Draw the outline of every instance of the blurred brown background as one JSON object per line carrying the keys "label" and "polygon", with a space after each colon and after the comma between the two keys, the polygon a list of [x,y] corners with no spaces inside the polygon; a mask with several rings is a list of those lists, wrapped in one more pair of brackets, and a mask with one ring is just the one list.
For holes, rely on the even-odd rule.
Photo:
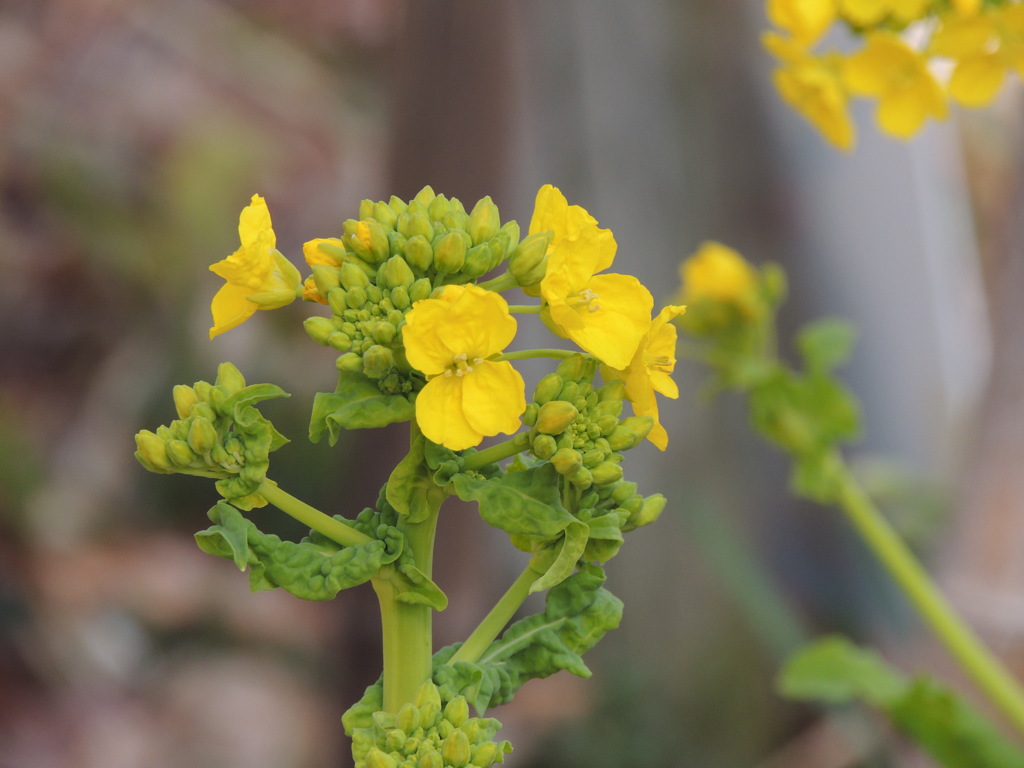
{"label": "blurred brown background", "polygon": [[[281,592],[252,594],[232,564],[202,555],[191,540],[217,494],[201,479],[148,476],[132,458],[134,432],[172,419],[171,386],[213,377],[220,360],[232,360],[252,382],[273,381],[294,395],[266,409],[292,443],[276,455],[272,472],[281,485],[324,510],[369,506],[401,452],[402,430],[349,434],[334,450],[305,440],[311,395],[333,388],[333,356],[304,336],[299,306],[259,316],[210,343],[208,303],[220,282],[206,268],[237,247],[237,214],[255,191],[268,198],[281,250],[300,264],[303,240],[333,234],[364,198],[413,195],[424,184],[469,203],[489,193],[507,217],[527,223],[537,187],[553,182],[617,233],[620,270],[638,275],[663,302],[675,291],[677,264],[706,238],[731,244],[755,261],[778,260],[790,271],[793,295],[782,319],[786,332],[823,313],[853,318],[862,336],[848,379],[866,406],[865,440],[853,453],[894,517],[975,623],[1020,671],[1024,580],[1024,389],[1019,94],[1009,91],[994,109],[927,130],[909,146],[880,139],[861,110],[861,147],[839,156],[777,101],[759,43],[760,3],[689,0],[586,1],[350,0],[4,0],[0,5],[0,747],[0,768],[257,768],[350,766],[339,715],[379,673],[378,615],[369,589],[352,590],[329,604],[304,604]],[[839,630],[880,646],[909,672],[928,667],[957,678],[836,514],[789,499],[784,460],[751,438],[739,403],[700,397],[702,370],[680,366],[681,400],[661,406],[672,440],[666,453],[643,447],[627,457],[627,473],[646,493],[664,491],[671,504],[656,528],[639,531],[609,567],[609,587],[627,603],[623,626],[591,654],[592,681],[558,677],[529,685],[499,712],[517,766],[798,767],[928,765],[874,719],[844,727],[776,697],[771,681],[784,654],[813,633]],[[464,507],[453,506],[442,520],[439,581],[453,603],[436,621],[439,645],[463,638],[523,565],[519,554]],[[303,533],[268,509],[254,513],[261,526],[292,537]]]}

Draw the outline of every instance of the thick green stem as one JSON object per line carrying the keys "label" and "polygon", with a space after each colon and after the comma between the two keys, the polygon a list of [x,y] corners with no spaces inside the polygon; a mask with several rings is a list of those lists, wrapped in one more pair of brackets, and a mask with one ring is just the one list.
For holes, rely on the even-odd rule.
{"label": "thick green stem", "polygon": [[529,314],[539,314],[541,311],[541,305],[509,305],[508,309],[510,313]]}
{"label": "thick green stem", "polygon": [[479,283],[479,287],[498,292],[500,292],[514,288],[519,287],[518,281],[511,273],[507,272],[492,279]]}
{"label": "thick green stem", "polygon": [[530,585],[544,573],[534,568],[532,562],[516,580],[447,663],[452,664],[461,661],[476,662],[505,627],[528,596]]}
{"label": "thick green stem", "polygon": [[1017,729],[1024,734],[1024,691],[1010,672],[989,650],[948,603],[924,569],[845,468],[840,481],[840,503],[848,518],[950,653],[979,687]]}
{"label": "thick green stem", "polygon": [[529,435],[524,432],[506,441],[493,445],[464,457],[463,470],[474,470],[499,460],[513,456],[529,448]]}
{"label": "thick green stem", "polygon": [[369,542],[374,539],[342,522],[329,516],[284,491],[268,479],[264,479],[257,490],[266,500],[287,514],[342,546],[358,546]]}
{"label": "thick green stem", "polygon": [[574,351],[546,348],[548,349],[538,349],[507,352],[500,355],[493,359],[498,361],[507,360],[527,359],[538,358],[547,358],[564,359],[580,353]]}

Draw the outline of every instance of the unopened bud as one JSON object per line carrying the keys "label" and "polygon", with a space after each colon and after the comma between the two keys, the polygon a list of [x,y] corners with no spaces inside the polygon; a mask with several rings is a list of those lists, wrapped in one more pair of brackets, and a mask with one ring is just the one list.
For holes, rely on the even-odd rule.
{"label": "unopened bud", "polygon": [[600,402],[613,401],[620,401],[620,413],[621,411],[621,402],[625,397],[626,391],[624,382],[618,379],[606,383],[597,390],[598,395]]}
{"label": "unopened bud", "polygon": [[635,482],[620,482],[611,490],[611,497],[613,501],[620,503],[624,501],[628,498],[636,494],[638,486]]}
{"label": "unopened bud", "polygon": [[469,716],[469,708],[465,696],[457,696],[449,701],[444,710],[444,718],[453,725],[459,727],[466,721]]}
{"label": "unopened bud", "polygon": [[429,240],[426,236],[421,235],[417,235],[409,238],[405,245],[404,257],[408,264],[424,273],[433,264],[434,258],[434,252]]}
{"label": "unopened bud", "polygon": [[328,345],[328,339],[336,330],[333,321],[329,318],[318,316],[307,317],[303,322],[304,328],[309,336],[317,343],[324,346]]}
{"label": "unopened bud", "polygon": [[551,232],[543,232],[530,235],[521,241],[509,259],[508,270],[516,279],[520,286],[528,287],[539,284],[545,275],[547,263],[547,255],[551,240]]}
{"label": "unopened bud", "polygon": [[135,435],[137,447],[136,457],[145,468],[151,471],[160,472],[171,469],[172,465],[168,455],[165,442],[152,432],[144,429]]}
{"label": "unopened bud", "polygon": [[460,272],[465,275],[472,278],[480,277],[490,271],[493,267],[493,252],[487,244],[472,247],[465,253],[465,260]]}
{"label": "unopened bud", "polygon": [[622,425],[634,433],[637,437],[637,443],[647,437],[653,427],[654,422],[652,417],[646,416],[632,416],[622,421]]}
{"label": "unopened bud", "polygon": [[425,237],[428,241],[432,240],[434,236],[434,228],[429,217],[425,212],[421,210],[409,216],[408,223],[404,234],[410,239],[418,235]]}
{"label": "unopened bud", "polygon": [[450,274],[461,271],[465,262],[469,245],[469,235],[459,230],[453,230],[440,237],[434,245],[434,260],[436,269],[439,273]]}
{"label": "unopened bud", "polygon": [[338,357],[336,361],[336,368],[341,371],[354,372],[362,371],[363,367],[362,357],[358,354],[354,352],[348,352]]}
{"label": "unopened bud", "polygon": [[605,456],[604,452],[597,449],[591,449],[583,452],[583,465],[589,468],[593,468],[605,460]]}
{"label": "unopened bud", "polygon": [[385,749],[391,753],[398,753],[405,749],[406,737],[405,732],[397,728],[386,731],[384,743]]}
{"label": "unopened bud", "polygon": [[559,473],[565,476],[570,476],[577,472],[582,466],[582,459],[580,453],[571,448],[564,447],[558,449],[550,459],[551,463]]}
{"label": "unopened bud", "polygon": [[549,459],[554,455],[557,450],[557,444],[555,440],[552,436],[543,434],[538,436],[533,440],[532,450],[535,456],[540,459],[545,460]]}
{"label": "unopened bud", "polygon": [[576,399],[579,388],[578,382],[571,380],[565,380],[559,392],[558,399],[570,402],[574,401]]}
{"label": "unopened bud", "polygon": [[[383,202],[375,202],[372,208],[372,217],[382,224],[386,229],[393,229],[397,218],[397,213],[387,204]],[[361,218],[369,218],[369,216],[361,216]]]}
{"label": "unopened bud", "polygon": [[360,200],[359,209],[359,218],[364,219],[372,217],[374,208],[374,201],[368,199]]}
{"label": "unopened bud", "polygon": [[365,768],[398,768],[398,761],[386,753],[373,746],[367,753],[364,759]]}
{"label": "unopened bud", "polygon": [[531,427],[535,425],[539,409],[538,405],[535,403],[529,403],[524,411],[522,418],[522,422],[526,425]]}
{"label": "unopened bud", "polygon": [[389,252],[391,256],[404,256],[407,242],[407,238],[399,232],[395,231],[389,231],[388,235],[389,245]]}
{"label": "unopened bud", "polygon": [[180,419],[186,419],[190,414],[193,407],[199,402],[199,398],[194,389],[186,385],[179,384],[173,387],[173,398],[177,414]]}
{"label": "unopened bud", "polygon": [[602,400],[595,405],[592,412],[595,417],[600,418],[607,415],[618,419],[623,409],[623,401],[620,399],[609,399]]}
{"label": "unopened bud", "polygon": [[401,706],[396,714],[396,726],[407,734],[411,733],[420,727],[420,716],[417,707],[411,703],[407,703]]}
{"label": "unopened bud", "polygon": [[427,209],[436,196],[436,194],[430,185],[427,185],[420,189],[410,203],[414,202]]}
{"label": "unopened bud", "polygon": [[356,309],[363,307],[366,303],[367,299],[367,289],[357,286],[349,289],[346,293],[346,303],[349,308]]}
{"label": "unopened bud", "polygon": [[391,343],[397,334],[396,327],[389,322],[384,321],[380,321],[372,325],[371,334],[374,340],[383,345],[387,345]]}
{"label": "unopened bud", "polygon": [[192,451],[197,455],[204,455],[211,451],[217,440],[217,431],[210,421],[201,417],[193,419],[188,433],[187,442]]}
{"label": "unopened bud", "polygon": [[360,267],[352,261],[345,261],[339,269],[339,277],[341,285],[347,290],[356,287],[365,288],[369,283],[369,277],[364,269]]}
{"label": "unopened bud", "polygon": [[543,377],[538,383],[535,390],[534,397],[535,402],[542,405],[554,399],[562,388],[563,382],[562,378],[556,373],[552,373]]}
{"label": "unopened bud", "polygon": [[185,440],[176,439],[166,442],[166,448],[167,454],[171,462],[178,467],[188,467],[196,460],[196,456],[189,447]]}
{"label": "unopened bud", "polygon": [[580,467],[575,473],[569,476],[569,481],[578,488],[585,489],[590,487],[593,483],[593,477],[591,471],[585,467]]}
{"label": "unopened bud", "polygon": [[334,349],[340,352],[348,352],[352,346],[352,340],[348,335],[341,331],[337,331],[330,334],[327,339],[327,344]]}
{"label": "unopened bud", "polygon": [[341,284],[339,268],[323,265],[316,265],[312,267],[313,277],[315,283],[318,291],[322,296],[326,296],[331,288],[337,287]]}
{"label": "unopened bud", "polygon": [[662,513],[667,503],[667,499],[661,494],[655,494],[645,498],[639,512],[631,515],[628,521],[629,525],[636,527],[641,527],[654,522]]}
{"label": "unopened bud", "polygon": [[606,461],[598,465],[591,470],[594,484],[601,486],[610,484],[618,481],[622,479],[623,473],[621,466],[614,462]]}
{"label": "unopened bud", "polygon": [[565,399],[574,400],[579,394],[584,396],[590,392],[590,383],[596,371],[597,362],[593,357],[575,354],[560,362],[556,372],[566,380],[577,382],[577,387],[571,394],[567,392]]}
{"label": "unopened bud", "polygon": [[510,220],[500,227],[498,236],[504,239],[506,254],[510,256],[518,247],[520,240],[521,232],[519,224],[514,220]]}
{"label": "unopened bud", "polygon": [[442,221],[444,216],[450,211],[450,205],[448,199],[442,194],[438,194],[427,206],[427,210],[428,214],[433,221]]}
{"label": "unopened bud", "polygon": [[575,421],[579,414],[577,408],[570,403],[562,400],[551,400],[540,407],[535,427],[541,434],[554,435],[561,434]]}
{"label": "unopened bud", "polygon": [[614,415],[606,414],[595,418],[592,424],[596,425],[600,435],[606,437],[612,433],[619,424],[618,418]]}
{"label": "unopened bud", "polygon": [[421,278],[413,283],[412,287],[409,290],[409,296],[410,300],[413,304],[417,301],[429,298],[433,288],[429,278]]}
{"label": "unopened bud", "polygon": [[441,755],[445,762],[446,766],[450,766],[453,768],[464,768],[469,761],[471,756],[471,751],[468,738],[464,732],[456,729],[452,734],[445,738],[441,748]]}
{"label": "unopened bud", "polygon": [[477,202],[470,214],[467,230],[474,244],[479,244],[489,240],[496,235],[500,227],[500,218],[498,209],[489,196],[486,196]]}
{"label": "unopened bud", "polygon": [[362,355],[363,371],[368,377],[375,379],[379,379],[388,373],[395,363],[395,359],[392,350],[378,344],[374,344]]}
{"label": "unopened bud", "polygon": [[384,265],[383,270],[387,285],[393,288],[401,286],[407,288],[411,286],[416,278],[412,270],[407,262],[404,258],[397,256],[392,256]]}
{"label": "unopened bud", "polygon": [[416,768],[445,768],[444,760],[440,754],[432,751],[433,752],[426,752],[420,756],[416,764]]}
{"label": "unopened bud", "polygon": [[473,749],[472,754],[472,764],[481,768],[490,768],[498,759],[501,755],[500,747],[495,742],[486,742]]}
{"label": "unopened bud", "polygon": [[220,364],[216,380],[216,385],[222,387],[229,394],[234,394],[245,387],[245,379],[237,367],[230,363],[225,362]]}

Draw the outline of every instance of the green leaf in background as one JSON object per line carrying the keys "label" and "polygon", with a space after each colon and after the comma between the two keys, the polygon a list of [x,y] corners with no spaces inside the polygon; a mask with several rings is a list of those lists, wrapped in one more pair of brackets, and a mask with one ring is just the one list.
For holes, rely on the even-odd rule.
{"label": "green leaf in background", "polygon": [[778,687],[781,694],[789,698],[839,704],[861,701],[880,710],[890,718],[895,726],[911,738],[946,768],[1021,768],[1024,764],[1024,752],[1004,738],[988,721],[955,693],[938,682],[928,678],[919,678],[911,681],[888,665],[878,654],[858,647],[845,638],[834,636],[815,642],[790,658],[779,677]]}
{"label": "green leaf in background", "polygon": [[414,414],[414,406],[405,395],[385,395],[374,382],[362,373],[342,371],[339,375],[339,381],[334,393],[317,393],[314,399],[310,428],[310,440],[318,442],[326,430],[330,445],[334,445],[340,436],[341,430],[382,427],[392,423],[410,420]]}
{"label": "green leaf in background", "polygon": [[827,318],[810,323],[803,327],[797,336],[797,345],[804,360],[806,369],[816,375],[826,374],[845,363],[851,355],[856,339],[856,330],[847,322],[833,318]]}

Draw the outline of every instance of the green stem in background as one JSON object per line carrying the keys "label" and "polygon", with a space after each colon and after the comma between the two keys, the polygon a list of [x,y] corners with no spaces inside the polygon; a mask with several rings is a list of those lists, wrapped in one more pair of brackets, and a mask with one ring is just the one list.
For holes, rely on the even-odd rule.
{"label": "green stem in background", "polygon": [[845,466],[839,478],[841,507],[857,531],[879,559],[950,653],[979,687],[1018,730],[1024,734],[1024,691],[1010,672],[989,650],[953,609],[906,545],[859,486]]}
{"label": "green stem in background", "polygon": [[524,359],[541,358],[546,358],[565,359],[579,353],[567,350],[553,349],[545,349],[523,350],[503,353],[494,358],[495,361]]}
{"label": "green stem in background", "polygon": [[[380,603],[383,641],[383,709],[394,714],[404,704],[413,701],[422,684],[432,678],[432,606],[403,602],[398,599],[399,591],[391,578],[398,575],[393,566],[387,566],[371,581]],[[432,578],[432,567],[437,519],[444,494],[427,494],[429,512],[422,521],[413,523],[403,514],[396,525],[404,533],[406,550],[412,554],[415,567],[427,578]],[[417,422],[411,421],[410,446],[418,435]]]}
{"label": "green stem in background", "polygon": [[528,596],[530,587],[544,572],[534,569],[532,561],[516,580],[447,663],[454,664],[461,661],[476,662],[502,631]]}
{"label": "green stem in background", "polygon": [[529,436],[525,432],[517,435],[509,440],[493,445],[464,457],[463,470],[474,470],[489,464],[515,455],[529,448]]}
{"label": "green stem in background", "polygon": [[541,305],[509,305],[508,309],[510,313],[531,314],[540,314],[541,310]]}
{"label": "green stem in background", "polygon": [[260,495],[283,512],[343,546],[358,546],[374,540],[372,538],[343,522],[329,516],[284,491],[268,479],[264,479],[257,490]]}

